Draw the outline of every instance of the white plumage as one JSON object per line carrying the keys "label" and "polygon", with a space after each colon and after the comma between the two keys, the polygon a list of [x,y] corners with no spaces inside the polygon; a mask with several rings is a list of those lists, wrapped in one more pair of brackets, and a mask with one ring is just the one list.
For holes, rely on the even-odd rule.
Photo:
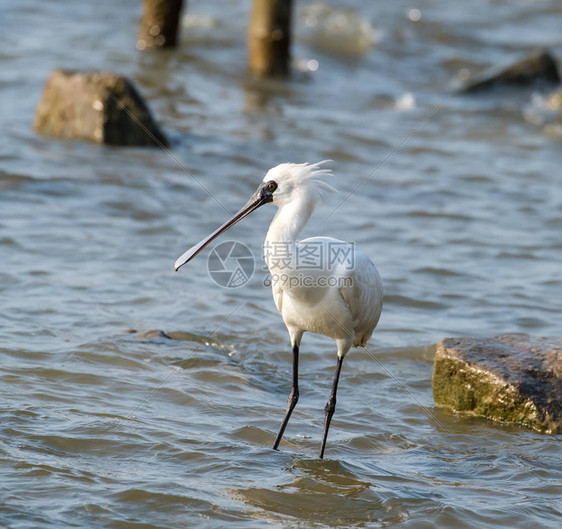
{"label": "white plumage", "polygon": [[[322,192],[334,189],[318,178],[332,174],[330,170],[322,167],[324,161],[317,164],[282,164],[270,170],[264,178],[263,182],[275,181],[279,187],[273,194],[272,204],[279,207],[267,233],[264,248],[288,248],[292,262],[288,264],[265,253],[265,259],[272,278],[279,278],[272,282],[273,297],[291,336],[302,336],[303,332],[312,332],[329,336],[338,342],[338,356],[345,356],[351,346],[365,346],[379,320],[382,307],[383,290],[380,275],[367,255],[355,248],[354,244],[327,237],[312,237],[297,242],[296,238],[306,224],[320,200]],[[306,260],[298,255],[312,249],[317,251],[320,262],[310,267],[299,267],[298,263]],[[346,256],[345,263],[330,263],[330,254],[337,251]]]}
{"label": "white plumage", "polygon": [[270,169],[263,179],[263,183],[249,201],[237,214],[202,241],[186,252],[175,263],[176,270],[191,259],[221,233],[262,205],[271,203],[279,208],[268,230],[264,245],[264,257],[270,273],[274,301],[289,332],[293,353],[293,385],[284,419],[274,444],[276,450],[299,397],[298,380],[298,361],[300,344],[304,333],[309,332],[325,335],[335,340],[337,347],[337,365],[331,395],[325,410],[326,416],[320,457],[323,457],[330,423],[335,409],[337,388],[343,359],[352,346],[365,346],[377,324],[382,310],[383,288],[379,273],[367,255],[355,248],[354,244],[327,237],[312,237],[297,242],[297,237],[309,220],[323,193],[334,189],[322,179],[332,174],[323,161],[316,164],[301,164],[285,163]]}

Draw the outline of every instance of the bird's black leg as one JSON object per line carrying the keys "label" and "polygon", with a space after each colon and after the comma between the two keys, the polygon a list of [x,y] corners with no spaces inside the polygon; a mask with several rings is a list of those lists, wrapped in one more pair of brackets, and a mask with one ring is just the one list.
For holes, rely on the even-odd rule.
{"label": "bird's black leg", "polygon": [[292,389],[288,399],[287,408],[285,416],[272,449],[277,450],[293,410],[297,403],[299,398],[298,377],[298,364],[299,346],[294,344],[293,349],[293,376]]}
{"label": "bird's black leg", "polygon": [[334,378],[332,390],[330,397],[326,405],[325,410],[325,421],[320,458],[323,459],[327,438],[328,432],[332,417],[335,411],[336,403],[336,395],[338,386],[339,378],[342,366],[343,360],[343,356],[338,355],[338,359],[337,366]]}

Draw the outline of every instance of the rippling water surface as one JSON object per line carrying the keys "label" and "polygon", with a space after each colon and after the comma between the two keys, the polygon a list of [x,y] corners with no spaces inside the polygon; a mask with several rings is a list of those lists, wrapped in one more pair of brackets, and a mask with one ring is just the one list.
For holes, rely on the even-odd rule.
{"label": "rippling water surface", "polygon": [[[298,1],[295,54],[297,72],[289,83],[255,83],[245,76],[245,36],[249,2],[190,2],[180,50],[140,55],[134,48],[140,5],[134,0],[85,2],[32,0],[1,5],[0,102],[3,135],[0,144],[0,392],[0,524],[9,527],[383,527],[560,527],[561,464],[559,438],[477,419],[461,418],[434,407],[430,382],[435,342],[446,336],[507,333],[560,335],[562,234],[561,139],[524,120],[522,109],[533,98],[533,90],[501,90],[469,97],[450,92],[459,73],[510,60],[535,45],[546,45],[562,58],[562,9],[558,1],[337,1],[340,12]],[[322,337],[305,336],[302,348],[301,397],[279,453],[271,450],[290,387],[291,359],[286,332],[263,281],[262,263],[249,283],[240,289],[219,288],[208,276],[204,257],[174,274],[173,260],[242,205],[269,167],[284,161],[314,161],[333,158],[334,184],[341,194],[328,196],[305,232],[356,241],[377,263],[386,284],[385,310],[367,352],[352,349],[344,364],[341,387],[325,460],[317,460],[325,405],[335,364],[334,343]],[[170,151],[107,147],[41,138],[30,129],[47,75],[55,67],[109,69],[129,75],[141,89],[174,142]],[[258,255],[273,208],[263,208],[229,233]],[[139,336],[136,332],[161,329],[172,338]]]}

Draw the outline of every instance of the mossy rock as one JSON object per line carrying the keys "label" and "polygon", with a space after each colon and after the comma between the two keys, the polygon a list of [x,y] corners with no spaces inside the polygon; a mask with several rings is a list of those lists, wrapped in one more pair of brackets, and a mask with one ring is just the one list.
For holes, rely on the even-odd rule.
{"label": "mossy rock", "polygon": [[58,138],[84,140],[113,145],[129,145],[142,146],[167,145],[166,137],[154,119],[147,105],[133,83],[125,77],[109,72],[79,72],[59,69],[52,72],[47,81],[41,101],[36,112],[34,129],[41,134]]}
{"label": "mossy rock", "polygon": [[530,427],[542,433],[562,433],[562,338],[531,337],[524,335],[507,335],[493,338],[446,338],[438,344],[435,360],[432,384],[435,404],[446,406],[457,412],[480,416],[495,420],[516,423]]}

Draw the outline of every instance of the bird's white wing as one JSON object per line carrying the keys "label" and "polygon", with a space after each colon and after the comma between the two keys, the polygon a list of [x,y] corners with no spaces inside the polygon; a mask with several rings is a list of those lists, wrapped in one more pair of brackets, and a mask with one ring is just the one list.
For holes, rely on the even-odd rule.
{"label": "bird's white wing", "polygon": [[[324,247],[324,254],[333,257],[332,251],[340,252],[340,259],[328,262],[328,269],[319,274],[328,274],[332,277],[344,279],[351,278],[351,282],[342,281],[338,289],[343,301],[347,306],[353,322],[354,338],[353,346],[366,345],[366,344],[378,322],[382,310],[383,292],[382,280],[376,268],[368,256],[352,244],[329,237],[314,237],[300,241],[299,246],[321,243]],[[351,263],[348,256],[352,254]]]}
{"label": "bird's white wing", "polygon": [[355,250],[354,269],[349,272],[352,279],[351,285],[341,287],[340,292],[351,312],[355,331],[354,346],[365,346],[378,322],[382,311],[383,291],[382,280],[376,268],[368,256],[359,250]]}
{"label": "bird's white wing", "polygon": [[279,312],[282,313],[283,301],[283,290],[279,284],[277,283],[272,283],[272,291],[274,302]]}

